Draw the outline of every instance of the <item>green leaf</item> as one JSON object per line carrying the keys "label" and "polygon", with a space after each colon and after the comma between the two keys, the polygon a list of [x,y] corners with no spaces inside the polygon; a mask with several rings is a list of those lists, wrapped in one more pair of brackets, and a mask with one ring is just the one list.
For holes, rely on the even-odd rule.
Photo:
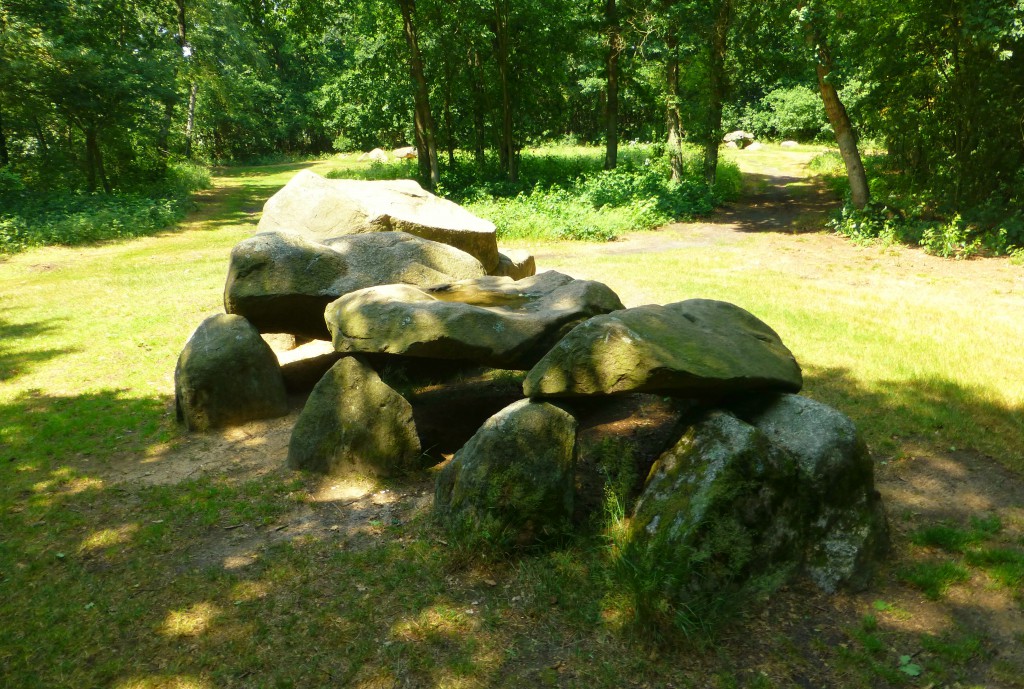
{"label": "green leaf", "polygon": [[908,663],[900,666],[899,670],[908,675],[914,677],[920,676],[922,673],[922,669],[919,665],[912,663]]}
{"label": "green leaf", "polygon": [[899,659],[899,670],[908,675],[914,677],[920,676],[922,673],[922,668],[917,664],[911,662],[913,656],[907,655],[901,655]]}

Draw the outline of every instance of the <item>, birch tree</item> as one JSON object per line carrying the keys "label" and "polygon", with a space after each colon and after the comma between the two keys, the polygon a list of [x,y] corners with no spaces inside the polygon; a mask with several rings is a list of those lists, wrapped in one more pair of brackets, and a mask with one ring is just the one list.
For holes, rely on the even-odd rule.
{"label": ", birch tree", "polygon": [[429,104],[429,91],[425,75],[422,55],[419,48],[417,28],[415,22],[415,0],[398,0],[402,16],[403,32],[409,51],[409,66],[414,92],[414,131],[421,177],[425,180],[429,180],[428,186],[433,189],[440,183],[440,175],[437,158],[436,139],[436,128]]}
{"label": ", birch tree", "polygon": [[803,30],[808,46],[813,52],[818,86],[828,119],[833,129],[838,147],[845,166],[850,187],[850,203],[858,210],[865,209],[870,199],[870,194],[866,174],[859,150],[855,133],[848,113],[841,100],[834,82],[835,75],[833,59],[826,31],[829,24],[822,7],[813,1],[800,3],[796,12],[796,17]]}
{"label": ", birch tree", "polygon": [[619,15],[616,0],[605,0],[604,15],[607,37],[606,78],[607,90],[606,97],[605,130],[606,149],[604,166],[606,170],[614,169],[617,164],[618,138],[619,80],[619,60],[623,47],[622,29],[619,20]]}
{"label": ", birch tree", "polygon": [[710,187],[715,184],[717,173],[719,148],[723,138],[722,121],[723,108],[728,92],[728,81],[726,66],[729,33],[732,25],[734,0],[714,0],[711,6],[711,22],[708,76],[707,117],[704,135],[704,180]]}
{"label": ", birch tree", "polygon": [[680,108],[679,79],[679,42],[674,28],[670,26],[666,34],[665,77],[665,104],[667,152],[669,159],[671,179],[676,182],[682,180],[683,172],[682,142],[684,133]]}
{"label": ", birch tree", "polygon": [[186,118],[184,130],[184,147],[183,154],[186,159],[192,159],[192,145],[195,121],[195,112],[198,89],[198,81],[190,73],[189,66],[192,61],[193,48],[188,39],[188,33],[186,17],[186,0],[175,0],[175,16],[177,32],[176,38],[185,64],[185,72],[188,76],[187,83],[187,103]]}

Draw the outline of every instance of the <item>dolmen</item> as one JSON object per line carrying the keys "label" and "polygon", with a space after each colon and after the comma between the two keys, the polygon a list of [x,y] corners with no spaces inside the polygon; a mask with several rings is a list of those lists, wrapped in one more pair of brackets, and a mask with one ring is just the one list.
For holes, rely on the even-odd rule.
{"label": "dolmen", "polygon": [[[801,575],[826,592],[864,589],[888,547],[888,522],[874,483],[872,458],[853,422],[838,410],[799,394],[804,382],[798,361],[771,327],[738,305],[704,298],[626,308],[609,286],[551,271],[536,273],[532,257],[498,252],[493,225],[409,182],[330,181],[304,171],[267,202],[258,232],[231,251],[222,313],[205,320],[185,345],[175,373],[177,413],[189,430],[201,431],[286,414],[297,393],[306,397],[293,429],[286,463],[294,469],[336,475],[393,476],[437,465],[434,508],[439,522],[456,537],[508,550],[550,545],[593,523],[613,473],[620,478],[630,552],[640,560],[675,563],[681,594],[699,589],[727,591],[755,585],[767,591]],[[263,340],[272,333],[290,333],[309,355],[275,354]]]}

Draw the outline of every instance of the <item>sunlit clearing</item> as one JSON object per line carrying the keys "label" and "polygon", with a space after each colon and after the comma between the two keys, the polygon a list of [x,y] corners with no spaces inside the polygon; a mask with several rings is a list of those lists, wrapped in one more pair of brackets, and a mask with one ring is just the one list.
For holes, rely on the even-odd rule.
{"label": "sunlit clearing", "polygon": [[72,479],[72,473],[69,468],[65,467],[51,472],[49,480],[41,481],[33,485],[33,490],[40,493],[45,492],[56,486]]}
{"label": "sunlit clearing", "polygon": [[104,484],[102,480],[94,478],[83,477],[70,480],[62,487],[60,493],[68,495],[75,495],[90,490],[97,490],[102,488]]}
{"label": "sunlit clearing", "polygon": [[468,605],[465,610],[439,604],[423,610],[420,614],[412,618],[400,620],[394,624],[391,630],[391,637],[409,641],[413,640],[420,641],[435,634],[459,636],[469,632],[476,626],[473,617],[467,611],[472,610]]}
{"label": "sunlit clearing", "polygon": [[80,552],[94,551],[129,542],[138,529],[138,524],[125,524],[115,528],[102,529],[94,532],[83,540],[79,548]]}
{"label": "sunlit clearing", "polygon": [[892,630],[899,633],[914,634],[928,633],[940,636],[944,634],[955,632],[957,628],[956,621],[940,606],[915,606],[913,614],[903,611],[897,602],[894,612],[886,612],[878,614],[879,626],[886,630]]}
{"label": "sunlit clearing", "polygon": [[253,601],[263,598],[269,593],[270,588],[265,582],[257,582],[247,581],[237,584],[234,588],[231,597],[232,601],[243,602]]}
{"label": "sunlit clearing", "polygon": [[369,479],[361,478],[340,480],[335,477],[330,477],[323,480],[312,496],[312,500],[316,502],[331,502],[352,500],[364,497],[376,490],[377,484]]}
{"label": "sunlit clearing", "polygon": [[135,677],[123,680],[114,685],[114,689],[212,689],[213,685],[208,682],[192,676],[149,676],[147,677]]}
{"label": "sunlit clearing", "polygon": [[221,611],[211,603],[203,602],[194,605],[188,609],[170,612],[162,627],[161,632],[166,635],[175,637],[192,636],[198,636],[206,631],[215,615]]}
{"label": "sunlit clearing", "polygon": [[243,427],[233,427],[222,431],[221,437],[227,440],[245,447],[254,447],[266,444],[265,438],[259,435],[254,435],[248,432]]}
{"label": "sunlit clearing", "polygon": [[276,352],[279,363],[283,365],[289,363],[302,359],[331,354],[334,350],[333,345],[329,342],[321,340],[315,340],[299,346],[294,349]]}
{"label": "sunlit clearing", "polygon": [[621,593],[615,593],[604,598],[601,615],[604,626],[613,632],[620,632],[628,627],[636,618],[636,611],[635,604],[628,595]]}
{"label": "sunlit clearing", "polygon": [[159,443],[145,449],[144,456],[148,459],[159,459],[168,453],[173,449],[173,445],[169,443]]}
{"label": "sunlit clearing", "polygon": [[101,489],[104,484],[102,480],[88,477],[72,477],[70,469],[63,468],[51,473],[51,479],[33,484],[33,490],[39,493],[52,491],[67,495],[76,495],[91,489]]}
{"label": "sunlit clearing", "polygon": [[250,566],[257,561],[257,553],[253,550],[243,552],[225,557],[222,564],[225,570],[239,570]]}
{"label": "sunlit clearing", "polygon": [[357,677],[353,681],[351,685],[354,689],[381,689],[399,686],[398,682],[394,676],[390,671],[383,669],[375,669],[371,676],[364,678]]}

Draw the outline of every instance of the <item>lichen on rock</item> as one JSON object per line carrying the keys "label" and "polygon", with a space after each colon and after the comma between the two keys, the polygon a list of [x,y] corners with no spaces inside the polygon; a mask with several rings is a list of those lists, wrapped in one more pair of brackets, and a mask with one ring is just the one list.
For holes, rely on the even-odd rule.
{"label": "lichen on rock", "polygon": [[660,556],[677,560],[668,567],[686,575],[679,582],[678,596],[737,589],[755,579],[783,580],[799,567],[803,545],[804,496],[796,479],[796,465],[790,454],[774,446],[763,433],[726,412],[712,412],[694,426],[656,462],[634,512],[631,533],[634,547],[654,551]]}
{"label": "lichen on rock", "polygon": [[887,553],[889,546],[888,525],[882,501],[874,486],[874,464],[864,441],[852,420],[838,410],[806,397],[795,395],[780,395],[740,406],[738,413],[797,459],[800,482],[806,486],[809,513],[807,561],[805,567],[808,576],[823,590],[830,593],[841,587],[859,591],[868,585],[877,562]]}
{"label": "lichen on rock", "polygon": [[464,540],[484,543],[503,549],[525,546],[548,540],[565,532],[573,511],[573,474],[575,455],[576,420],[567,412],[549,403],[520,400],[491,417],[442,470],[437,479],[435,495],[435,510],[446,527]]}
{"label": "lichen on rock", "polygon": [[639,306],[593,317],[579,325],[546,354],[529,373],[524,383],[525,394],[530,397],[569,397],[648,392],[715,399],[729,394],[773,391],[799,392],[802,385],[801,370],[791,352],[769,326],[742,308],[726,302],[702,299],[693,299],[672,304]]}
{"label": "lichen on rock", "polygon": [[278,417],[287,414],[289,406],[280,367],[274,352],[248,320],[236,315],[219,314],[205,319],[191,336],[179,356],[174,375],[177,417],[188,430],[201,431],[235,425],[258,419]]}
{"label": "lichen on rock", "polygon": [[410,404],[382,381],[369,365],[354,357],[346,357],[336,363],[314,388],[293,430],[288,453],[288,464],[293,468],[334,475],[367,474],[374,476],[392,476],[414,468],[421,451]]}

